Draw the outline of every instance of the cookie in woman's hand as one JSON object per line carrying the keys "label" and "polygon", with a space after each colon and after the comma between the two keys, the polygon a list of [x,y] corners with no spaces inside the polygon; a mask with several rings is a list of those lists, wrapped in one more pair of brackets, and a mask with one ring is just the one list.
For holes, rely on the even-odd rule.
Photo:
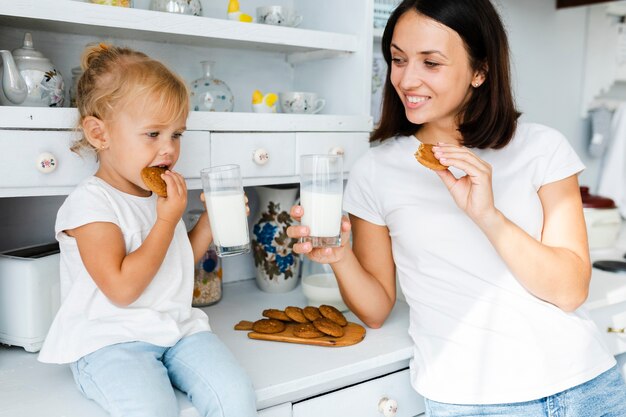
{"label": "cookie in woman's hand", "polygon": [[426,167],[433,170],[444,170],[448,169],[448,167],[440,163],[438,159],[434,155],[432,149],[434,145],[430,144],[420,144],[417,150],[414,155],[417,161]]}
{"label": "cookie in woman's hand", "polygon": [[154,167],[146,167],[142,169],[141,173],[141,177],[146,186],[153,192],[162,197],[167,197],[167,187],[165,182],[160,176],[165,173],[167,169],[166,168],[153,166]]}

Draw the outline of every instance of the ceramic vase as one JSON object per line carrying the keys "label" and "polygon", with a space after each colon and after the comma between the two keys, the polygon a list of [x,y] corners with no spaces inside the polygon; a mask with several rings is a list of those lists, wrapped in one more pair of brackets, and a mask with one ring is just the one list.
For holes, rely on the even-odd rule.
{"label": "ceramic vase", "polygon": [[298,190],[297,184],[286,186],[269,186],[256,188],[259,199],[259,212],[255,218],[251,240],[256,271],[256,281],[259,288],[264,291],[273,293],[288,292],[295,288],[298,284],[299,266],[300,260],[298,255],[292,251],[293,244],[297,241],[288,237],[286,230],[294,221],[289,214],[290,207],[295,203]]}
{"label": "ceramic vase", "polygon": [[202,65],[204,73],[204,77],[196,80],[191,83],[191,107],[193,111],[204,111],[227,112],[232,112],[234,107],[234,97],[230,89],[226,83],[218,79],[214,78],[212,71],[213,61],[202,61]]}

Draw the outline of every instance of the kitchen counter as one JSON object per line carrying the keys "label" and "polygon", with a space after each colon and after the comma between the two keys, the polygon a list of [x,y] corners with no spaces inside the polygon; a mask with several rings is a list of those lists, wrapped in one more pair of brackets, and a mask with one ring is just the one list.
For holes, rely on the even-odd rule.
{"label": "kitchen counter", "polygon": [[[590,289],[588,297],[585,306],[589,311],[598,309],[622,302],[626,301],[626,273],[621,273],[607,272],[593,267]],[[592,262],[599,260],[617,260],[626,261],[623,256],[626,252],[626,222],[623,222],[621,230],[617,241],[615,247],[604,249],[597,249],[590,252]]]}
{"label": "kitchen counter", "polygon": [[[242,320],[255,320],[261,317],[262,310],[268,308],[283,308],[290,305],[304,306],[308,304],[299,287],[289,293],[272,294],[259,291],[253,279],[224,285],[223,299],[215,305],[204,309],[209,316],[212,329],[231,350],[250,375],[256,390],[258,410],[284,403],[294,402],[406,368],[412,355],[412,343],[407,333],[408,325],[408,306],[402,301],[398,301],[386,323],[379,329],[367,329],[366,338],[356,345],[336,348],[264,341],[248,339],[246,331],[233,331],[233,325]],[[84,398],[75,387],[70,369],[65,365],[54,365],[38,363],[35,354],[25,352],[23,348],[0,346],[0,416],[13,417],[107,417],[106,413],[95,403]],[[177,391],[183,417],[199,416],[184,395]],[[348,321],[364,324],[351,313],[346,313]]]}

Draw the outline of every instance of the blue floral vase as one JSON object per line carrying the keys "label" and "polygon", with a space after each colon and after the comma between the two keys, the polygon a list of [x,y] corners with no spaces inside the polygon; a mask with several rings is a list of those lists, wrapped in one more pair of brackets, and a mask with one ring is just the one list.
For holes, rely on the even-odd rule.
{"label": "blue floral vase", "polygon": [[292,185],[286,186],[277,186],[255,187],[259,198],[259,212],[256,217],[252,230],[252,246],[256,272],[256,281],[259,288],[264,291],[275,293],[292,291],[298,284],[300,258],[292,250],[293,245],[296,241],[288,237],[286,230],[294,221],[289,214],[289,210],[295,202],[299,187]]}

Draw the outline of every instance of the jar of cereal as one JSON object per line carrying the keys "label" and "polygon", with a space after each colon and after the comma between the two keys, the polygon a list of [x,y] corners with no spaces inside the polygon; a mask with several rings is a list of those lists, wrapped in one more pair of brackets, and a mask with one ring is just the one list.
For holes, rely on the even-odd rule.
{"label": "jar of cereal", "polygon": [[[194,266],[194,285],[192,303],[192,307],[205,307],[216,303],[222,299],[222,273],[221,262],[212,243],[198,263]],[[196,224],[203,210],[191,210],[188,216],[190,227]]]}

